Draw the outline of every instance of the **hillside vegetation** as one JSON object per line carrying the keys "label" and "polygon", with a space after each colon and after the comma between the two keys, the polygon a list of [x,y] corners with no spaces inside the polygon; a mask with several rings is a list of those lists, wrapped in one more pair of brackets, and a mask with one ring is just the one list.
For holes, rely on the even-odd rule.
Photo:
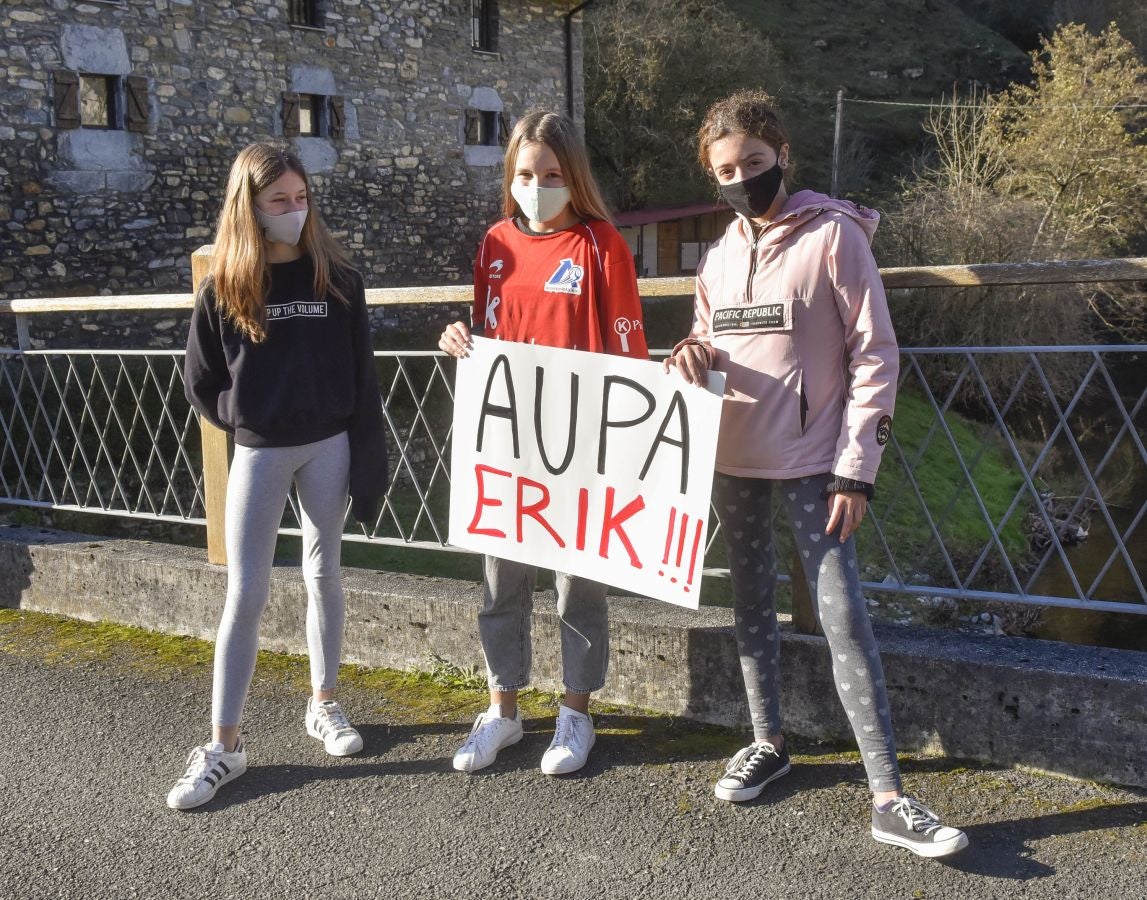
{"label": "hillside vegetation", "polygon": [[[1028,57],[1016,46],[968,16],[947,0],[865,0],[848,4],[819,0],[796,4],[767,0],[615,0],[592,7],[586,21],[587,138],[596,168],[618,209],[670,205],[712,196],[693,159],[692,137],[709,102],[741,86],[760,87],[775,95],[792,131],[801,185],[827,189],[830,171],[836,90],[853,99],[927,103],[938,99],[955,84],[977,83],[997,89],[1028,72]],[[849,104],[846,108],[846,145],[853,170],[859,160],[869,160],[856,179],[871,191],[891,187],[897,176],[906,173],[925,136],[921,126],[927,109]]]}
{"label": "hillside vegetation", "polygon": [[778,0],[613,0],[590,7],[586,17],[587,138],[597,171],[618,210],[673,205],[713,197],[693,158],[693,135],[710,101],[742,86],[761,87],[775,96],[791,130],[801,187],[829,189],[837,89],[845,93],[841,192],[872,204],[889,196],[932,140],[923,128],[929,115],[926,107],[875,105],[863,101],[928,104],[970,89],[992,92],[1032,79],[1029,52],[1058,24],[1079,19],[1098,32],[1109,17],[1119,22],[1122,33],[1142,50],[1147,17],[1144,4],[1120,0],[1068,3],[1057,0],[1021,4],[991,0],[863,0],[846,4],[829,0],[783,3]]}

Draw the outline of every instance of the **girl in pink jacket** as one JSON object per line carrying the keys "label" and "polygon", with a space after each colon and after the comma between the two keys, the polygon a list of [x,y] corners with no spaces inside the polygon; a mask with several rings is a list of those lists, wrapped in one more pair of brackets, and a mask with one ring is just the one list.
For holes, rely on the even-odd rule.
{"label": "girl in pink jacket", "polygon": [[780,643],[775,606],[772,495],[775,484],[788,514],[817,614],[828,640],[837,689],[860,748],[873,797],[872,837],[928,857],[949,855],[967,846],[965,833],[940,824],[935,814],[902,792],[884,675],[861,588],[852,534],[863,519],[891,427],[898,371],[898,351],[878,270],[869,246],[879,218],[875,212],[808,190],[789,195],[783,182],[791,161],[789,138],[765,92],[741,91],[711,106],[699,133],[699,161],[738,216],[706,254],[698,268],[693,333],[676,347],[670,360],[690,382],[703,383],[708,368],[725,372],[726,384],[714,484],[714,500],[726,542],[735,601],[735,631],[756,741],[736,754],[715,786],[716,797],[731,801],[748,801],[790,770],[779,705]]}

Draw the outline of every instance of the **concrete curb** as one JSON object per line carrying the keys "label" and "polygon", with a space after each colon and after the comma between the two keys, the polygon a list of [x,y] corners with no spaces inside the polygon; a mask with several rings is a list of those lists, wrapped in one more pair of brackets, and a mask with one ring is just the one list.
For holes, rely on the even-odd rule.
{"label": "concrete curb", "polygon": [[[1078,777],[1147,788],[1147,654],[1016,638],[992,638],[877,625],[899,747],[1007,765],[1022,765]],[[204,551],[178,546],[0,526],[0,605],[133,625],[156,631],[214,639],[226,587],[226,568],[206,564]],[[731,610],[708,608],[695,612],[636,598],[611,598],[611,669],[601,699],[722,725],[745,725],[748,720],[733,636]],[[345,575],[347,618],[344,660],[372,666],[419,668],[435,656],[460,666],[483,665],[475,621],[480,592],[475,585],[444,579],[347,569]],[[851,740],[851,733],[836,694],[825,640],[784,632],[783,703],[788,731],[808,737]],[[276,567],[261,630],[261,647],[305,654],[305,591],[298,568]],[[535,686],[555,690],[561,685],[557,618],[549,599],[541,595],[534,614]]]}

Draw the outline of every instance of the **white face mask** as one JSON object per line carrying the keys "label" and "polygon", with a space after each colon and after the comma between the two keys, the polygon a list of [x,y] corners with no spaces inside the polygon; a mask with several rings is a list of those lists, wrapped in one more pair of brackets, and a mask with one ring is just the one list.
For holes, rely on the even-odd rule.
{"label": "white face mask", "polygon": [[294,246],[298,244],[309,210],[305,209],[297,210],[277,215],[269,215],[256,207],[254,211],[258,223],[263,230],[267,240]]}
{"label": "white face mask", "polygon": [[510,191],[513,198],[530,221],[545,223],[556,219],[570,202],[571,196],[569,188],[565,186],[552,188],[521,185],[515,181],[511,185]]}

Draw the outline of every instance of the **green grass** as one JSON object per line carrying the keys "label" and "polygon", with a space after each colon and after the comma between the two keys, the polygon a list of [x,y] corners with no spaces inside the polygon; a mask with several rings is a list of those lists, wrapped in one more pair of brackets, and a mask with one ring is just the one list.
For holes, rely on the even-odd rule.
{"label": "green grass", "polygon": [[[913,463],[934,425],[935,429],[913,474],[925,504],[961,574],[976,559],[990,539],[990,531],[951,443],[938,424],[933,408],[919,393],[904,390],[897,399],[894,433],[906,460]],[[890,445],[885,451],[874,504],[889,542],[906,576],[914,572],[926,573],[942,583],[949,581],[938,548],[918,500],[908,484],[904,465]],[[988,428],[949,411],[944,418],[992,522],[998,523],[1023,483],[1003,443],[989,433]],[[1024,526],[1026,506],[1021,503],[1000,533],[1001,542],[1014,563],[1023,561],[1028,547]],[[859,543],[862,560],[884,558],[873,529],[863,529]],[[1001,558],[993,549],[985,577],[998,577]],[[972,467],[986,440],[988,445],[977,463]]]}

